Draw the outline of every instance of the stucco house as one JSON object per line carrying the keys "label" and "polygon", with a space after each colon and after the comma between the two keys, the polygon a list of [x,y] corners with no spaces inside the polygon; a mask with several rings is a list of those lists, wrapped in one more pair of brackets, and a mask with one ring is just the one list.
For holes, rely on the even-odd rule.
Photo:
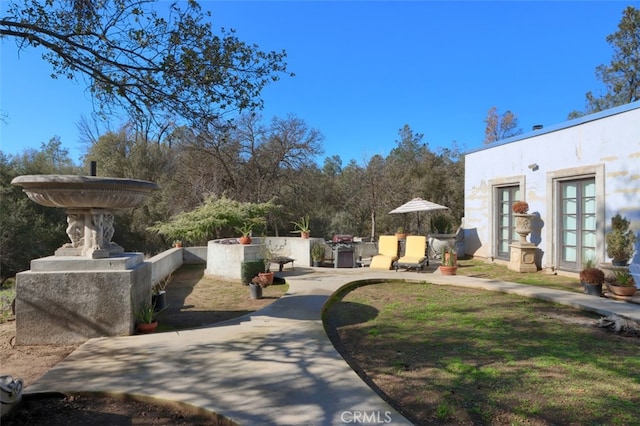
{"label": "stucco house", "polygon": [[[606,256],[605,237],[611,226],[611,217],[619,213],[631,221],[631,228],[640,239],[640,101],[629,104],[552,126],[538,126],[531,132],[497,142],[467,153],[465,160],[465,210],[464,229],[466,254],[488,259],[509,261],[509,244],[518,238],[514,233],[514,219],[510,204],[516,200],[526,200],[530,206],[529,212],[537,215],[530,241],[537,246],[536,263],[539,268],[577,273],[588,258],[597,262],[611,261]],[[637,244],[633,262],[640,263],[640,256]]]}

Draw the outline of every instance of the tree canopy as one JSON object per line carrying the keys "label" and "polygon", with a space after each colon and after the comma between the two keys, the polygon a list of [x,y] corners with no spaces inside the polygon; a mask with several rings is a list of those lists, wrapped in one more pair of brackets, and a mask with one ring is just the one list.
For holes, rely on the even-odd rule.
{"label": "tree canopy", "polygon": [[260,93],[265,85],[278,79],[286,70],[286,52],[263,52],[254,44],[247,44],[236,37],[234,30],[221,29],[216,35],[209,20],[211,13],[203,12],[195,0],[168,3],[151,0],[72,0],[66,1],[21,0],[9,2],[6,16],[0,17],[0,38],[14,37],[20,49],[39,47],[44,49],[43,58],[52,64],[52,77],[84,78],[101,112],[108,113],[120,106],[135,122],[150,122],[163,127],[169,122],[185,122],[195,128],[204,128],[227,114],[247,109],[252,110],[261,107]]}
{"label": "tree canopy", "polygon": [[607,91],[600,95],[595,94],[591,91],[586,93],[586,108],[584,112],[574,111],[569,114],[569,118],[575,118],[583,115],[601,111],[640,100],[640,10],[628,5],[623,12],[617,31],[607,36],[606,40],[613,50],[612,60],[608,65],[602,64],[596,67],[596,76],[604,85]]}

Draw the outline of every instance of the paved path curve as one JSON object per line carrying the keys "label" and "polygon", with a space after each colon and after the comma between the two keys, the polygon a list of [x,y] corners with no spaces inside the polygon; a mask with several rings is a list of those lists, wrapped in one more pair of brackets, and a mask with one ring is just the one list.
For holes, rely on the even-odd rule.
{"label": "paved path curve", "polygon": [[329,296],[341,287],[353,281],[396,278],[425,280],[437,284],[449,284],[509,292],[570,305],[606,315],[617,313],[640,321],[640,306],[586,295],[504,282],[459,276],[447,277],[434,273],[372,271],[367,268],[351,269],[298,268],[282,273],[290,286],[288,294],[265,308],[252,314],[205,328],[140,336],[90,339],[25,390],[25,394],[52,392],[72,393],[81,392],[123,393],[186,403],[212,411],[243,425],[311,425],[378,424],[411,425],[409,421],[392,408],[364,383],[340,356],[325,333],[321,319],[322,308]]}

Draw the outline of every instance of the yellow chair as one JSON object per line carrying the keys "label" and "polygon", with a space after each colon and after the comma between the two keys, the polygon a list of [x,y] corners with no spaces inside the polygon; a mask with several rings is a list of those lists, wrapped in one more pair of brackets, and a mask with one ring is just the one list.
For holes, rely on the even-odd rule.
{"label": "yellow chair", "polygon": [[379,269],[388,270],[392,269],[393,262],[398,259],[398,241],[395,235],[383,235],[379,237],[378,250],[378,254],[373,257],[370,264],[370,269]]}
{"label": "yellow chair", "polygon": [[426,256],[427,244],[427,240],[425,236],[407,236],[406,240],[405,255],[398,259],[395,265],[396,272],[401,267],[408,269],[416,268],[418,271],[422,270],[425,264],[428,266],[428,257]]}

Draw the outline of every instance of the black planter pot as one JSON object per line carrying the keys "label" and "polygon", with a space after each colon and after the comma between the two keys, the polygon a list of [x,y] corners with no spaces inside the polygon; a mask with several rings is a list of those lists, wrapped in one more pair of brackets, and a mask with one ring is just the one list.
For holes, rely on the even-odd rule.
{"label": "black planter pot", "polygon": [[622,260],[620,261],[612,261],[612,265],[618,267],[624,267],[628,265],[628,260]]}
{"label": "black planter pot", "polygon": [[158,294],[153,294],[152,297],[152,305],[154,306],[154,310],[155,312],[159,312],[167,308],[166,301],[166,291],[159,291]]}
{"label": "black planter pot", "polygon": [[262,299],[262,289],[263,288],[258,285],[251,283],[249,284],[251,299]]}
{"label": "black planter pot", "polygon": [[590,283],[582,282],[585,294],[601,297],[602,295],[602,284],[594,284]]}

